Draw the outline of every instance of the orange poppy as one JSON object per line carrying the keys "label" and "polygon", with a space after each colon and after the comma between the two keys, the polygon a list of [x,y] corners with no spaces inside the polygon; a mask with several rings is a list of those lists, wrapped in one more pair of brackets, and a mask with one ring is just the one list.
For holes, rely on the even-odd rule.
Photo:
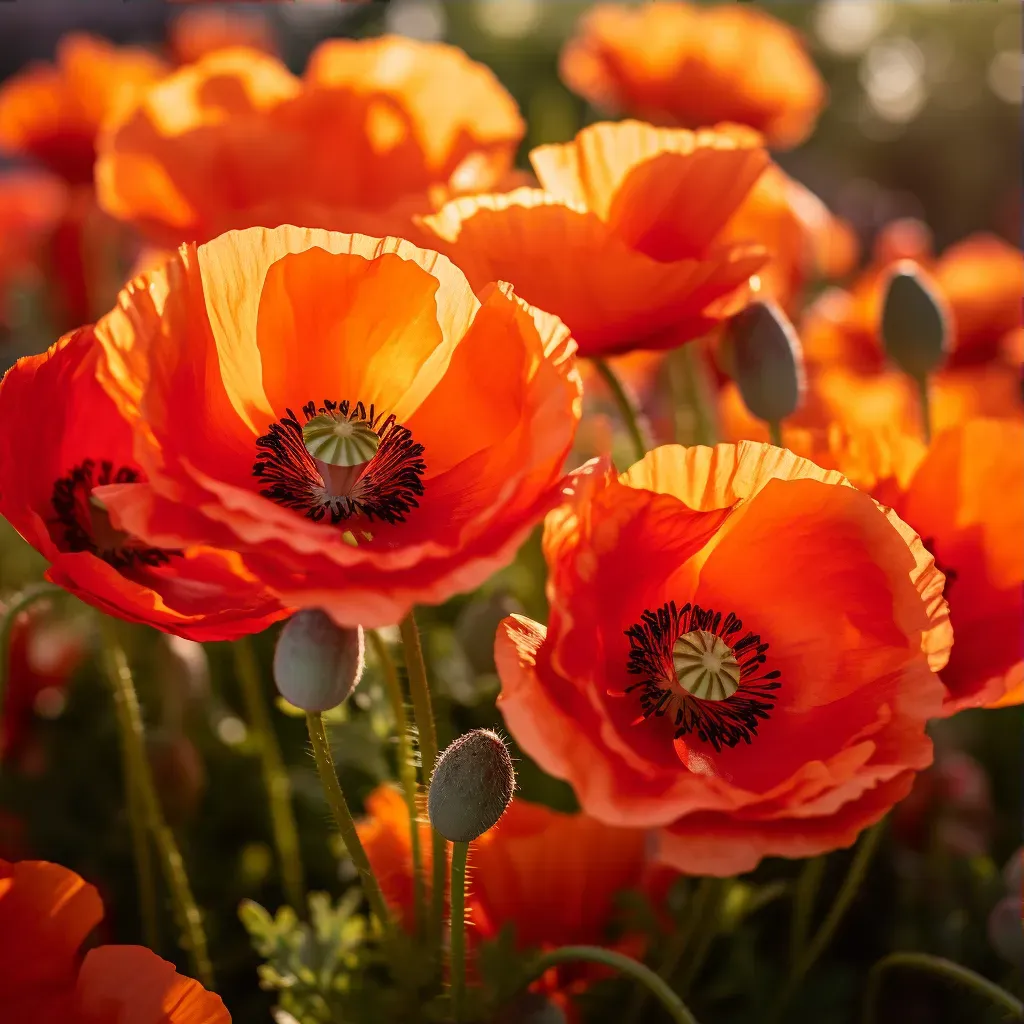
{"label": "orange poppy", "polygon": [[210,53],[239,46],[275,55],[278,49],[274,34],[268,21],[260,14],[243,14],[218,8],[200,8],[187,10],[172,21],[168,31],[168,48],[174,61],[179,65],[195,63]]}
{"label": "orange poppy", "polygon": [[582,130],[572,143],[540,146],[529,157],[543,188],[455,199],[420,221],[476,287],[493,279],[509,280],[528,301],[559,316],[571,329],[583,356],[599,356],[636,349],[669,349],[700,335],[747,302],[747,281],[768,259],[762,245],[722,238],[721,233],[769,162],[759,136],[749,129],[726,125],[700,132],[660,129],[636,121],[595,124]]}
{"label": "orange poppy", "polygon": [[135,225],[158,244],[172,246],[184,241],[204,242],[229,229],[291,223],[338,229],[408,232],[411,211],[429,211],[432,200],[460,190],[492,188],[509,168],[525,128],[514,102],[490,70],[452,46],[387,36],[371,40],[326,40],[313,52],[303,79],[297,78],[275,57],[242,48],[217,51],[173,74],[104,132],[97,169],[97,190],[102,205],[112,214]]}
{"label": "orange poppy", "polygon": [[0,1018],[20,1024],[114,1024],[129,1020],[135,1024],[230,1024],[231,1017],[218,996],[204,989],[197,981],[178,975],[172,965],[144,947],[105,945],[92,949],[81,959],[80,946],[103,917],[103,905],[96,889],[66,867],[41,861],[0,862]]}
{"label": "orange poppy", "polygon": [[937,436],[914,474],[897,506],[900,515],[919,532],[947,576],[946,594],[957,639],[941,678],[948,691],[943,711],[948,714],[969,707],[1024,703],[1024,636],[1020,630],[1024,615],[1024,424],[1021,420],[973,419]]}
{"label": "orange poppy", "polygon": [[571,783],[585,812],[612,825],[657,828],[657,859],[688,873],[726,876],[752,869],[766,855],[805,857],[848,845],[909,791],[915,772],[932,761],[925,723],[939,711],[943,690],[934,672],[946,663],[952,639],[941,574],[917,536],[902,521],[838,475],[769,445],[747,443],[706,448],[659,447],[618,479],[602,462],[580,469],[564,503],[545,520],[544,549],[549,569],[549,626],[513,615],[499,628],[495,654],[502,686],[499,706],[516,741],[548,772]]}
{"label": "orange poppy", "polygon": [[8,301],[11,288],[22,281],[40,279],[47,244],[62,216],[67,200],[67,189],[61,180],[47,173],[28,171],[12,171],[0,175],[0,323],[5,323],[9,315]]}
{"label": "orange poppy", "polygon": [[560,72],[568,87],[602,109],[642,117],[657,123],[696,127],[727,120],[749,125],[762,132],[773,147],[789,148],[808,136],[827,98],[826,87],[796,31],[758,8],[727,3],[705,8],[691,4],[665,1],[632,7],[604,3],[589,10],[561,54]]}
{"label": "orange poppy", "polygon": [[232,551],[288,605],[321,607],[341,624],[375,626],[396,622],[416,603],[435,603],[478,585],[511,557],[530,528],[557,500],[562,470],[580,414],[580,384],[568,330],[555,318],[524,304],[506,284],[493,285],[474,295],[461,272],[444,257],[402,241],[286,227],[229,233],[203,246],[184,246],[166,268],[135,280],[95,330],[108,355],[102,379],[130,418],[141,414],[145,427],[135,432],[135,454],[151,483],[144,501],[127,490],[104,500],[125,528],[160,545],[212,544]]}
{"label": "orange poppy", "polygon": [[[228,639],[260,630],[289,613],[243,566],[233,551],[191,545],[155,546],[133,536],[111,513],[104,496],[114,491],[125,505],[141,500],[148,486],[132,451],[134,425],[123,418],[95,379],[100,350],[90,327],[63,337],[44,354],[21,358],[0,382],[0,511],[16,530],[51,563],[45,576],[104,612],[196,640]],[[32,430],[25,430],[25,416],[33,415]]]}
{"label": "orange poppy", "polygon": [[90,183],[93,178],[96,139],[103,121],[165,75],[167,67],[158,57],[141,48],[116,46],[100,38],[74,32],[63,37],[57,47],[56,63],[31,65],[0,85],[0,147],[34,158],[72,183]]}

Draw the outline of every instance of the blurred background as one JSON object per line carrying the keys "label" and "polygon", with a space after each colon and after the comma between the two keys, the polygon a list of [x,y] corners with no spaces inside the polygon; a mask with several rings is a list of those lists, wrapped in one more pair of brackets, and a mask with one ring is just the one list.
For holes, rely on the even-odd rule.
{"label": "blurred background", "polygon": [[[976,231],[990,231],[1020,245],[1021,5],[1014,0],[824,0],[759,5],[802,30],[831,95],[811,139],[776,160],[852,225],[867,253],[883,225],[905,216],[929,224],[938,250]],[[850,1023],[865,968],[891,948],[922,948],[957,959],[998,980],[1006,974],[1015,939],[992,938],[988,912],[1006,891],[999,872],[1020,843],[1020,714],[1012,710],[962,714],[936,732],[939,766],[894,815],[888,853],[791,1019],[819,1024]],[[180,830],[199,902],[205,909],[221,992],[240,1024],[266,1020],[271,999],[254,984],[257,961],[236,913],[239,900],[252,897],[273,910],[283,899],[274,871],[266,808],[241,696],[225,645],[196,646],[135,629],[132,654],[151,728],[151,754],[172,823]],[[115,725],[93,661],[84,657],[87,625],[66,608],[14,643],[25,686],[5,745],[0,783],[0,856],[54,859],[107,884],[105,941],[138,941],[132,864],[122,803]],[[361,3],[295,2],[208,4],[251,19],[253,35],[300,73],[312,48],[324,38],[392,33],[453,43],[493,69],[518,102],[529,126],[519,159],[537,144],[565,140],[599,116],[559,81],[557,53],[589,4],[564,0],[397,0]],[[441,689],[438,702],[442,745],[467,727],[498,724],[491,642],[496,623],[512,609],[544,619],[543,569],[536,540],[474,599],[457,599],[423,617],[432,672]],[[165,48],[170,25],[189,5],[158,0],[18,0],[0,3],[0,80],[52,55],[62,34],[85,30],[118,42]],[[347,791],[356,801],[393,773],[392,754],[378,739],[389,726],[382,686],[371,663],[364,687],[334,725],[333,740]],[[337,892],[341,882],[302,721],[279,717],[279,732],[292,775],[310,887]],[[754,1020],[728,984],[753,991],[772,984],[771,968],[754,955],[785,922],[784,910],[767,907],[755,929],[734,942],[708,1017],[722,1024]],[[31,289],[10,285],[10,314],[0,336],[0,368],[54,341],[59,316],[33,305]],[[886,1020],[915,1024],[980,1020],[971,1005],[911,979],[887,1001]],[[42,575],[42,561],[3,524],[0,534],[0,588],[8,592]],[[571,791],[545,777],[523,756],[518,765],[523,796],[566,810],[574,808]],[[269,665],[272,636],[256,637],[263,666]],[[99,310],[110,308],[113,293],[92,297]],[[779,865],[768,863],[757,874],[769,883]]]}

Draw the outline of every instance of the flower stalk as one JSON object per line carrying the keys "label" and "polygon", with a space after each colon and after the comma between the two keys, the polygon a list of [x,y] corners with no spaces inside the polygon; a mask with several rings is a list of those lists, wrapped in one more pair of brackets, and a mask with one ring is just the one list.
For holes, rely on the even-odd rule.
{"label": "flower stalk", "polygon": [[464,1013],[465,985],[465,896],[469,842],[454,842],[452,848],[451,871],[450,944],[451,994],[453,1016],[456,1024],[462,1024]]}
{"label": "flower stalk", "polygon": [[592,358],[592,364],[608,387],[619,410],[621,418],[628,432],[637,460],[642,459],[647,453],[649,446],[647,437],[640,421],[640,413],[636,405],[610,364],[603,358]]}

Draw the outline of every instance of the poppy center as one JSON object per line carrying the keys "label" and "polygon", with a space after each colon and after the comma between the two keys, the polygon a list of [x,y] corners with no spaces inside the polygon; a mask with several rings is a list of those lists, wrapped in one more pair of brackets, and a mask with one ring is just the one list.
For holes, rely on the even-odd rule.
{"label": "poppy center", "polygon": [[386,416],[360,402],[326,400],[319,406],[312,400],[301,407],[301,418],[288,408],[286,416],[269,425],[268,432],[256,440],[258,452],[252,473],[264,483],[259,494],[287,508],[291,508],[317,522],[328,520],[335,525],[356,516],[394,524],[403,522],[423,494],[422,476],[426,468],[422,445],[415,442],[410,431],[398,423],[393,415]]}
{"label": "poppy center", "polygon": [[765,671],[769,646],[758,634],[743,630],[743,623],[732,611],[726,614],[689,603],[679,609],[673,600],[655,610],[645,609],[638,622],[624,632],[629,640],[627,672],[640,678],[621,693],[638,695],[641,713],[637,723],[653,718],[671,717],[676,739],[692,733],[718,751],[742,742],[750,744],[775,707],[781,672],[776,670]]}
{"label": "poppy center", "polygon": [[121,571],[140,566],[156,567],[167,563],[172,555],[179,555],[179,551],[149,547],[113,525],[106,507],[92,492],[95,487],[113,484],[142,482],[140,472],[126,465],[115,469],[112,461],[87,459],[70,470],[68,474],[55,481],[51,498],[54,514],[55,542],[62,551],[70,553],[87,552],[95,555]]}

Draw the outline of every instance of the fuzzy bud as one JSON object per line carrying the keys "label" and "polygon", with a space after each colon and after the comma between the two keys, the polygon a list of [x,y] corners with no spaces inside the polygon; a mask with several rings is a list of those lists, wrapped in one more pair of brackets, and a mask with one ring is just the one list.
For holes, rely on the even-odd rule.
{"label": "fuzzy bud", "polygon": [[444,750],[436,762],[428,793],[428,813],[431,824],[442,836],[453,842],[469,842],[476,839],[498,822],[511,800],[515,786],[515,773],[511,758],[502,739],[491,730],[475,729],[459,737]]}
{"label": "fuzzy bud", "polygon": [[943,301],[922,270],[912,261],[903,260],[895,264],[885,285],[880,332],[886,353],[907,375],[916,379],[922,379],[940,367],[945,360],[949,347],[949,315]]}
{"label": "fuzzy bud", "polygon": [[782,310],[772,302],[755,301],[729,321],[726,332],[726,345],[730,348],[734,379],[749,411],[761,420],[771,423],[779,423],[798,409],[805,389],[802,348],[793,326]]}
{"label": "fuzzy bud", "polygon": [[351,694],[360,680],[364,666],[364,637],[362,628],[341,628],[321,609],[305,609],[299,611],[286,623],[279,636],[274,654],[273,673],[278,692],[291,704],[306,711],[315,712],[327,711],[343,703]]}

